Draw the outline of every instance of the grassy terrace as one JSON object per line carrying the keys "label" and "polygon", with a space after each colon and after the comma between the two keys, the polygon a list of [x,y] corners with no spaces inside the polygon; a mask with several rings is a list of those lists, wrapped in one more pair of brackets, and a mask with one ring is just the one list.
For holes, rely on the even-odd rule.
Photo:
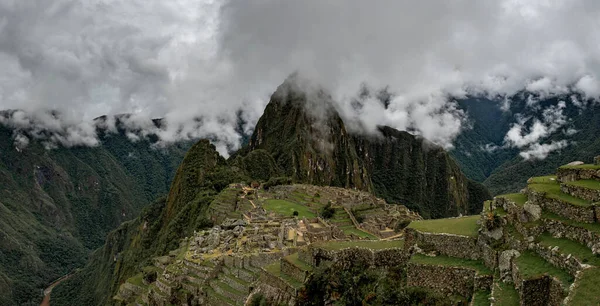
{"label": "grassy terrace", "polygon": [[544,233],[538,237],[540,244],[541,244],[547,247],[551,247],[558,246],[561,253],[566,254],[570,254],[574,256],[578,259],[586,263],[593,265],[600,266],[600,257],[595,256],[589,248],[579,243],[569,239],[563,238],[554,238],[550,233]]}
{"label": "grassy terrace", "polygon": [[555,277],[563,283],[564,288],[568,288],[573,281],[573,277],[568,273],[561,269],[557,268],[539,256],[530,251],[525,251],[516,259],[516,263],[518,267],[523,279],[531,279],[539,277],[546,274]]}
{"label": "grassy terrace", "polygon": [[477,306],[489,306],[490,304],[489,298],[491,293],[488,291],[479,290],[474,293],[473,298],[473,303],[470,305]]}
{"label": "grassy terrace", "polygon": [[294,253],[294,254],[284,257],[285,260],[291,263],[304,271],[312,271],[313,269],[313,267],[305,262],[300,260],[298,257],[298,253]]}
{"label": "grassy terrace", "polygon": [[512,194],[509,194],[496,196],[499,197],[505,198],[516,203],[517,205],[522,206],[524,205],[527,200],[528,200],[527,195],[520,193],[516,193]]}
{"label": "grassy terrace", "polygon": [[570,166],[566,165],[559,167],[562,169],[589,169],[596,170],[600,169],[600,165],[588,164],[582,164],[584,165]]}
{"label": "grassy terrace", "polygon": [[373,235],[358,229],[352,225],[353,226],[346,226],[339,228],[345,233],[343,234],[348,235],[352,234],[361,238],[373,240],[375,240],[379,239],[379,238]]}
{"label": "grassy terrace", "polygon": [[301,283],[289,276],[281,272],[281,266],[279,261],[264,267],[265,270],[269,273],[282,279],[292,286],[293,287],[297,289],[302,287],[302,283]]}
{"label": "grassy terrace", "polygon": [[457,218],[453,218],[429,220],[414,221],[410,223],[408,227],[422,232],[435,233],[444,233],[476,237],[478,234],[479,225],[476,223],[479,219],[479,214],[474,216],[470,216]]}
{"label": "grassy terrace", "polygon": [[542,212],[542,218],[554,220],[558,221],[571,226],[583,228],[596,233],[600,235],[600,223],[586,223],[574,221],[555,214],[544,210]]}
{"label": "grassy terrace", "polygon": [[265,210],[270,211],[286,216],[292,216],[294,211],[298,211],[299,214],[298,217],[301,218],[303,217],[312,218],[317,215],[306,206],[292,202],[284,200],[272,199],[267,199],[262,205]]}
{"label": "grassy terrace", "polygon": [[581,278],[577,281],[576,286],[572,295],[572,300],[570,300],[569,305],[600,305],[600,268],[593,268],[582,271]]}
{"label": "grassy terrace", "polygon": [[581,199],[572,196],[561,191],[559,183],[556,181],[552,183],[537,183],[529,184],[527,187],[537,192],[546,193],[546,197],[559,200],[578,206],[590,206],[592,202]]}
{"label": "grassy terrace", "polygon": [[143,283],[143,273],[140,273],[136,275],[128,279],[127,278],[127,282],[142,288],[147,288],[148,286]]}
{"label": "grassy terrace", "polygon": [[566,183],[566,184],[576,186],[585,188],[589,189],[600,190],[600,181],[594,180],[578,180],[580,181],[575,181]]}
{"label": "grassy terrace", "polygon": [[509,284],[501,282],[496,282],[498,283],[494,283],[494,292],[493,297],[495,301],[495,305],[502,306],[514,306],[520,304],[520,300],[519,295],[515,288],[513,284]]}
{"label": "grassy terrace", "polygon": [[528,180],[528,183],[533,184],[553,184],[558,183],[557,178],[555,175],[549,175],[547,176],[533,177]]}
{"label": "grassy terrace", "polygon": [[435,265],[453,267],[458,267],[469,268],[475,270],[482,275],[491,275],[492,273],[490,269],[486,267],[482,261],[471,260],[440,255],[433,257],[427,256],[420,254],[414,254],[410,260],[411,263],[415,263],[429,265]]}
{"label": "grassy terrace", "polygon": [[392,248],[404,248],[404,240],[392,240],[386,241],[380,240],[378,241],[336,241],[320,242],[315,244],[315,246],[320,247],[327,250],[338,250],[351,247],[358,247],[370,249],[374,250]]}

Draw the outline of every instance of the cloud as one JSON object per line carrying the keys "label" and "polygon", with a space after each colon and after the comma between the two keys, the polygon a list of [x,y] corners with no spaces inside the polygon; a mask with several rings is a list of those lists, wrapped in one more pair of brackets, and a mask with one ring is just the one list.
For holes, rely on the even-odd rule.
{"label": "cloud", "polygon": [[[566,115],[563,114],[563,110],[567,107],[565,101],[560,101],[557,105],[551,106],[543,110],[541,119],[535,118],[525,118],[514,124],[507,133],[504,140],[508,147],[522,148],[534,144],[547,137],[558,130],[568,122]],[[532,121],[529,127],[527,124],[528,121]]]}
{"label": "cloud", "polygon": [[[330,91],[345,117],[367,131],[382,123],[401,129],[409,129],[445,147],[451,147],[454,139],[465,128],[466,118],[450,98],[474,94],[506,97],[524,89],[546,95],[561,94],[572,89],[598,98],[600,39],[595,32],[600,3],[590,0],[548,1],[441,1],[435,4],[410,1],[302,1],[178,0],[174,1],[142,0],[119,1],[109,0],[0,0],[0,103],[0,109],[22,109],[36,126],[30,130],[46,127],[58,133],[54,141],[66,144],[94,145],[93,118],[102,115],[133,114],[140,126],[131,138],[155,131],[150,118],[165,118],[165,126],[157,131],[164,143],[197,137],[209,137],[217,142],[221,153],[239,147],[240,138],[235,129],[241,109],[245,131],[251,131],[274,90],[290,73],[297,71]],[[511,134],[518,143],[540,140],[552,127],[543,120],[531,130],[519,124]],[[374,96],[366,97],[357,111],[352,105],[362,84],[375,89],[387,88],[393,96],[386,107]],[[60,113],[60,124],[44,116],[53,111]]]}
{"label": "cloud", "polygon": [[536,143],[530,146],[527,150],[520,152],[520,156],[526,160],[539,159],[545,159],[550,153],[554,151],[559,150],[568,146],[568,141],[564,140],[559,141],[553,141],[548,144],[540,144]]}

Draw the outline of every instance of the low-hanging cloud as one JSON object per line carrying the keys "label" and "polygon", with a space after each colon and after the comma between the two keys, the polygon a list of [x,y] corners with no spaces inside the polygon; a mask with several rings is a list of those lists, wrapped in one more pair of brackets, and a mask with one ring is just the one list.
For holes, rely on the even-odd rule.
{"label": "low-hanging cloud", "polygon": [[[0,109],[20,109],[30,118],[43,118],[34,122],[37,128],[54,128],[58,143],[94,145],[92,118],[102,115],[132,114],[139,132],[129,135],[134,139],[148,133],[157,134],[166,142],[203,137],[217,139],[221,153],[239,146],[240,137],[235,128],[241,110],[246,132],[251,131],[273,91],[291,73],[296,71],[330,91],[344,117],[368,132],[378,123],[411,130],[447,148],[466,125],[466,115],[451,100],[471,94],[506,97],[525,89],[543,95],[563,94],[573,91],[592,99],[599,97],[600,37],[597,32],[600,3],[592,0],[536,1],[505,0],[501,1],[374,1],[192,0],[163,1],[155,0],[116,1],[112,0],[0,0]],[[376,90],[386,87],[391,95],[385,106],[373,95],[363,97],[359,109],[353,106],[363,85]],[[525,150],[542,139],[516,126],[514,145]],[[165,117],[165,127],[156,132],[149,118]],[[53,111],[60,113],[60,124],[42,117]]]}

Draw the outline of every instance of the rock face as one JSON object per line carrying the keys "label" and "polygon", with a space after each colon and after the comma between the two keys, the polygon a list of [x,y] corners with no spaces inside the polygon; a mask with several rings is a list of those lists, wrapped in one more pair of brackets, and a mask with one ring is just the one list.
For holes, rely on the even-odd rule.
{"label": "rock face", "polygon": [[467,179],[452,158],[440,147],[407,133],[383,126],[373,135],[362,135],[349,133],[329,96],[320,89],[308,94],[293,76],[289,78],[275,92],[258,123],[247,147],[240,155],[259,149],[269,152],[286,175],[297,181],[310,184],[354,188],[372,192],[391,203],[401,203],[427,217],[438,218],[478,212],[483,201],[491,197],[483,186]]}

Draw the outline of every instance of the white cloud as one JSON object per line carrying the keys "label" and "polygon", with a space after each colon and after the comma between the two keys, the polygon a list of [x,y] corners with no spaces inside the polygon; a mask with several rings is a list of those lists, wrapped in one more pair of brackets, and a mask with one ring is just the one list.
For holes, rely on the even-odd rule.
{"label": "white cloud", "polygon": [[[54,140],[66,145],[80,144],[95,145],[91,119],[97,116],[131,113],[144,123],[140,128],[154,130],[149,118],[164,117],[167,123],[159,134],[165,142],[196,137],[215,137],[221,152],[239,146],[239,137],[234,129],[237,109],[244,109],[245,130],[251,130],[275,88],[294,70],[330,90],[346,117],[369,129],[381,122],[400,129],[408,128],[447,148],[464,127],[466,118],[447,97],[473,93],[494,96],[511,95],[524,88],[545,95],[563,93],[571,86],[591,97],[599,97],[600,37],[592,29],[596,29],[600,3],[590,0],[552,1],[440,1],[435,4],[410,1],[307,1],[147,0],[116,1],[112,0],[0,0],[0,109],[23,109],[29,118],[43,117],[50,110],[59,110],[61,122],[43,119],[30,122],[58,133]],[[367,99],[358,117],[350,108],[355,95],[363,82],[374,88],[388,87],[395,96],[386,110],[375,99]],[[533,127],[514,126],[509,139],[515,138],[514,146],[524,147],[543,138],[553,127],[543,120]]]}
{"label": "white cloud", "polygon": [[564,140],[559,141],[553,141],[549,144],[540,144],[536,143],[532,145],[526,150],[521,152],[520,155],[522,157],[526,160],[539,159],[545,159],[550,153],[554,151],[559,150],[568,146],[568,141]]}

